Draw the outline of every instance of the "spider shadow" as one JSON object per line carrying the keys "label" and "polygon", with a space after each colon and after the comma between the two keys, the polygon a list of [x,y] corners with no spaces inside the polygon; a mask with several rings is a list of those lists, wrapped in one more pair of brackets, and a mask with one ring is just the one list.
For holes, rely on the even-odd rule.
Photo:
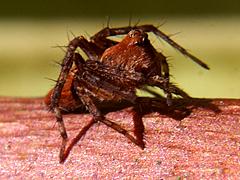
{"label": "spider shadow", "polygon": [[[177,98],[172,100],[172,105],[168,106],[166,103],[166,99],[162,97],[158,96],[158,98],[138,97],[135,104],[130,103],[127,101],[123,101],[115,105],[106,103],[106,105],[102,105],[101,112],[105,115],[110,112],[122,110],[126,110],[124,109],[132,107],[131,111],[135,112],[133,118],[134,126],[134,133],[136,140],[138,146],[143,150],[145,146],[144,139],[144,126],[143,122],[142,117],[150,113],[157,112],[161,114],[179,121],[191,115],[194,109],[200,108],[212,111],[215,113],[220,113],[221,111],[216,105],[212,103],[213,99],[205,99],[191,98],[187,99]],[[95,123],[92,119],[87,125],[85,125],[77,135],[70,143],[68,147],[66,148],[63,163],[70,153],[72,149]],[[82,109],[76,113],[82,113],[87,111]]]}
{"label": "spider shadow", "polygon": [[210,99],[188,98],[189,99],[178,98],[172,99],[172,105],[170,106],[169,107],[166,103],[166,99],[162,97],[158,96],[160,97],[156,98],[141,97],[137,100],[142,110],[142,115],[145,115],[154,112],[158,112],[162,115],[164,115],[173,119],[180,121],[185,118],[191,115],[194,109],[199,109],[199,108],[214,112],[215,113],[220,113],[221,111],[216,105],[211,102],[214,100]]}
{"label": "spider shadow", "polygon": [[[134,130],[135,138],[139,145],[139,147],[143,149],[145,147],[144,138],[144,129],[143,116],[155,112],[157,112],[161,114],[176,120],[179,121],[191,115],[194,109],[206,109],[207,111],[211,111],[215,113],[220,113],[221,111],[216,105],[212,103],[213,99],[204,99],[192,98],[186,99],[180,98],[176,98],[172,100],[172,105],[170,106],[169,107],[166,103],[166,98],[162,97],[160,95],[156,98],[142,97],[138,97],[136,101],[137,103],[133,105],[134,104],[129,104],[129,102],[122,102],[122,105],[117,108],[111,110],[114,111],[120,110],[124,108],[134,107],[130,110],[133,111],[134,117],[133,115]],[[110,111],[105,111],[106,114]]]}

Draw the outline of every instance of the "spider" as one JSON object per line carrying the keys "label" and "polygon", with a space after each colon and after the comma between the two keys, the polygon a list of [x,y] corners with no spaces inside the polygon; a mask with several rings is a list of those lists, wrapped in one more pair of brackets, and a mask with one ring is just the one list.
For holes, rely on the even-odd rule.
{"label": "spider", "polygon": [[[144,128],[139,122],[141,117],[138,115],[139,111],[136,107],[133,119],[135,128],[134,132],[136,139],[119,125],[105,118],[100,108],[106,104],[119,104],[125,101],[138,107],[138,103],[136,93],[136,89],[143,89],[146,85],[158,87],[163,90],[166,95],[166,103],[170,106],[172,102],[172,94],[178,95],[184,98],[190,98],[186,92],[169,82],[169,67],[165,56],[161,53],[155,50],[148,37],[148,33],[152,32],[157,36],[161,38],[181,53],[194,61],[205,69],[209,69],[209,67],[199,59],[175,42],[168,36],[153,25],[142,25],[140,26],[130,26],[118,28],[112,28],[106,27],[94,35],[88,40],[82,36],[76,37],[69,42],[65,56],[61,65],[61,71],[55,86],[48,94],[45,99],[45,102],[49,108],[55,115],[60,133],[62,138],[62,144],[60,150],[60,163],[64,162],[69,152],[66,146],[68,138],[62,115],[62,111],[72,111],[79,108],[87,110],[93,117],[91,120],[78,135],[79,140],[85,131],[97,122],[101,122],[127,137],[132,142],[143,149],[145,147],[142,136]],[[115,35],[125,35],[125,37],[119,42],[107,38]],[[82,56],[77,52],[77,48],[81,48],[87,56],[87,60],[84,60]]]}

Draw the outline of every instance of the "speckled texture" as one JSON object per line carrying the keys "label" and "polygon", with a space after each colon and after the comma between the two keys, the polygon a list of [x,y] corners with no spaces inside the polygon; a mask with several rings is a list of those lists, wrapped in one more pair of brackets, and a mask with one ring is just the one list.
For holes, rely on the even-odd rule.
{"label": "speckled texture", "polygon": [[[189,179],[228,179],[238,179],[240,176],[240,100],[213,100],[211,104],[196,99],[191,102],[202,107],[193,108],[191,113],[180,121],[171,118],[167,115],[163,115],[157,112],[153,112],[144,116],[146,149],[142,150],[120,134],[100,123],[93,126],[72,150],[65,164],[58,164],[58,156],[61,140],[55,122],[54,116],[46,110],[41,98],[37,99],[27,99],[5,98],[0,98],[0,179],[63,179],[76,177],[80,177],[88,179],[99,179],[106,178],[117,179],[121,178],[142,179],[177,179],[181,177]],[[71,140],[81,128],[92,118],[87,114],[71,114],[64,116],[67,129]],[[131,132],[134,124],[127,109],[115,112],[108,113],[107,117],[120,124]],[[209,106],[216,106],[220,111],[214,111],[214,108],[209,108]]]}

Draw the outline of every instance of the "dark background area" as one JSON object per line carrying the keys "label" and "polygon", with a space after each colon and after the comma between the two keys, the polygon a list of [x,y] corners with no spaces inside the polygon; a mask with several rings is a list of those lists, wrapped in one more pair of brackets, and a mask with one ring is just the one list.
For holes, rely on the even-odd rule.
{"label": "dark background area", "polygon": [[175,15],[196,15],[229,14],[240,14],[240,1],[236,0],[203,0],[199,1],[187,0],[174,1],[153,0],[141,0],[137,1],[123,0],[116,0],[118,1],[110,0],[100,1],[88,0],[64,0],[66,1],[58,0],[40,0],[36,1],[30,0],[24,0],[20,1],[2,1],[0,8],[0,17],[6,17],[43,18],[76,17],[92,17],[102,15],[114,15],[118,16],[141,15],[145,15],[152,16],[162,14],[174,16]]}

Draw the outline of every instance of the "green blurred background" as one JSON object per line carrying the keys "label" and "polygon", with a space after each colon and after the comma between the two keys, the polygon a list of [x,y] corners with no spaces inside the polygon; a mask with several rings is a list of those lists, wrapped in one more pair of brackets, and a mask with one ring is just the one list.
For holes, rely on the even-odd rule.
{"label": "green blurred background", "polygon": [[177,1],[149,0],[129,1],[125,0],[117,1],[92,1],[94,0],[83,1],[71,0],[67,1],[55,0],[49,1],[45,0],[37,1],[24,0],[20,1],[7,1],[1,2],[0,11],[0,96],[43,96],[55,84],[44,77],[56,79],[60,69],[53,61],[61,61],[64,54],[59,48],[53,48],[53,46],[60,45],[65,45],[68,43],[67,34],[71,32],[77,35],[84,35],[87,37],[101,29],[107,23],[108,15],[110,18],[110,26],[115,27],[128,25],[130,17],[132,17],[132,25],[140,20],[140,25],[145,23],[157,25],[165,23],[160,29],[169,34],[180,33],[173,36],[172,38],[191,52],[200,58],[210,66],[211,70],[207,71],[203,69],[171,48],[167,44],[153,36],[150,37],[157,49],[169,57],[169,62],[171,66],[172,81],[176,83],[191,95],[195,97],[203,97],[240,98],[240,85],[239,81],[240,75],[239,61],[240,53],[240,1],[227,0],[205,0],[199,1],[185,0]]}

